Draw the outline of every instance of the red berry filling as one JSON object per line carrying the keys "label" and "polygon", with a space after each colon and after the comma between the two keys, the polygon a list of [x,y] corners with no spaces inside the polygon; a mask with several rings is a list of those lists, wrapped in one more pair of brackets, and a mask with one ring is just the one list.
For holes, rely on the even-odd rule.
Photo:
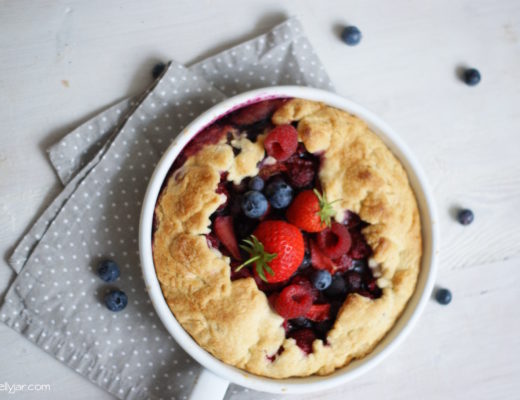
{"label": "red berry filling", "polygon": [[315,333],[310,329],[302,329],[291,332],[288,337],[295,339],[296,343],[307,355],[313,352],[312,345],[316,337]]}
{"label": "red berry filling", "polygon": [[[373,253],[361,231],[368,225],[356,214],[347,210],[343,223],[333,222],[328,229],[321,218],[328,215],[323,206],[328,201],[324,198],[318,198],[313,189],[323,196],[318,176],[320,161],[319,156],[307,152],[303,144],[297,142],[297,130],[291,125],[273,127],[270,118],[285,99],[260,102],[235,111],[202,131],[186,146],[172,168],[172,172],[207,144],[217,143],[227,134],[229,143],[238,130],[236,126],[254,142],[259,134],[269,132],[264,142],[266,153],[278,160],[272,164],[267,164],[263,160],[259,165],[259,175],[267,186],[274,180],[282,178],[294,189],[293,201],[287,210],[279,210],[269,206],[267,211],[261,218],[253,219],[246,217],[241,208],[242,197],[249,189],[249,177],[237,185],[227,181],[227,174],[223,173],[216,192],[226,196],[226,200],[211,217],[212,223],[211,232],[205,236],[209,247],[218,249],[231,258],[231,280],[253,278],[259,289],[267,295],[270,306],[284,319],[283,325],[287,337],[294,338],[298,346],[307,354],[311,353],[314,339],[326,340],[327,333],[334,325],[338,311],[348,295],[354,293],[373,299],[379,298],[382,294],[368,265],[368,257]],[[256,231],[262,221],[289,221],[292,225],[299,226],[305,245],[299,244],[306,253],[297,271],[286,273],[279,282],[265,270],[267,282],[258,275],[254,263],[245,267],[239,267],[247,258],[246,251],[240,251],[238,245]],[[326,270],[344,286],[335,291],[319,290],[311,284],[312,276],[318,270]],[[319,210],[322,214],[310,227],[308,218],[302,215],[302,209],[313,215]],[[266,357],[273,362],[283,350],[282,346],[276,354]],[[314,199],[315,204],[310,208],[309,199]]]}
{"label": "red berry filling", "polygon": [[230,216],[218,216],[215,220],[213,226],[216,236],[229,252],[233,258],[237,260],[241,259],[240,253],[233,226],[233,218]]}
{"label": "red berry filling", "polygon": [[335,222],[330,227],[325,229],[317,234],[317,243],[323,253],[330,258],[334,259],[340,257],[344,254],[347,253],[351,245],[351,238],[348,229],[344,226]]}
{"label": "red berry filling", "polygon": [[304,316],[310,308],[312,304],[312,297],[308,290],[304,286],[292,284],[284,288],[279,294],[275,303],[275,309],[278,313],[278,314],[287,319],[298,318],[296,317]]}
{"label": "red berry filling", "polygon": [[298,146],[298,134],[295,128],[291,125],[282,125],[276,127],[270,131],[264,141],[264,146],[268,155],[273,157],[279,161],[285,161],[295,152]]}

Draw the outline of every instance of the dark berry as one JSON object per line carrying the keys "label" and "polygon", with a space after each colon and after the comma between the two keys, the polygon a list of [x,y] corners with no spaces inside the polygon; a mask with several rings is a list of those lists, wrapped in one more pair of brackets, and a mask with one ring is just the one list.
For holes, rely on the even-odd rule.
{"label": "dark berry", "polygon": [[328,271],[324,270],[315,270],[311,275],[311,281],[314,287],[319,290],[324,290],[328,288],[331,284],[332,280],[332,276],[331,275]]}
{"label": "dark berry", "polygon": [[300,266],[298,267],[301,269],[305,269],[311,266],[311,255],[309,251],[305,251],[303,260]]}
{"label": "dark berry", "polygon": [[264,181],[258,176],[254,176],[249,182],[248,186],[250,190],[258,191],[262,191],[264,187]]}
{"label": "dark berry", "polygon": [[312,321],[304,317],[297,317],[299,318],[291,319],[290,321],[293,327],[304,328],[311,328],[313,324],[312,325]]}
{"label": "dark berry", "polygon": [[350,290],[355,291],[361,288],[362,283],[362,279],[360,274],[356,272],[348,272],[346,276],[346,279]]}
{"label": "dark berry", "polygon": [[469,68],[464,71],[464,81],[467,85],[471,86],[475,86],[476,85],[481,81],[481,77],[480,72],[476,69],[473,68]]}
{"label": "dark berry", "polygon": [[341,34],[341,37],[344,42],[348,45],[353,46],[358,44],[361,40],[362,36],[361,32],[357,27],[353,26],[348,26],[343,29],[343,30]]}
{"label": "dark berry", "polygon": [[109,310],[114,311],[120,311],[124,309],[127,305],[128,301],[127,295],[123,291],[119,290],[112,290],[106,294],[104,300],[106,305]]}
{"label": "dark berry", "polygon": [[118,266],[114,261],[110,260],[103,260],[99,263],[97,272],[99,276],[103,281],[108,282],[112,282],[116,280],[120,275],[120,270]]}
{"label": "dark berry", "polygon": [[265,191],[270,204],[273,208],[277,209],[281,209],[287,207],[291,203],[293,196],[293,189],[285,181],[281,180],[275,180],[267,186]]}
{"label": "dark berry", "polygon": [[332,277],[332,281],[330,285],[324,292],[328,297],[336,298],[345,295],[347,291],[346,283],[344,279],[341,275],[336,274]]}
{"label": "dark berry", "polygon": [[367,266],[366,260],[362,259],[363,260],[353,260],[352,263],[350,270],[358,273],[361,274],[366,270]]}
{"label": "dark berry", "polygon": [[464,209],[460,210],[457,216],[457,218],[460,224],[464,225],[468,225],[472,223],[474,219],[474,215],[472,211],[469,209]]}
{"label": "dark berry", "polygon": [[242,210],[247,217],[252,218],[259,218],[264,215],[268,208],[268,204],[267,200],[264,195],[260,192],[256,191],[247,191],[243,197],[241,206]]}
{"label": "dark berry", "polygon": [[436,290],[435,298],[439,304],[446,305],[450,303],[452,299],[452,294],[450,290],[443,288]]}
{"label": "dark berry", "polygon": [[157,79],[163,72],[166,66],[164,63],[160,62],[155,65],[152,70],[152,75],[154,79]]}

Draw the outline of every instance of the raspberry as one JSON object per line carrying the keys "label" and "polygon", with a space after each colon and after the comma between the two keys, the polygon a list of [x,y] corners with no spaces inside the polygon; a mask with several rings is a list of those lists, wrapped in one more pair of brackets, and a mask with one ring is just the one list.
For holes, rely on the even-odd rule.
{"label": "raspberry", "polygon": [[309,160],[303,159],[293,155],[290,159],[286,161],[287,171],[288,177],[291,185],[297,188],[303,188],[310,185],[313,181],[315,176],[315,166],[313,162]]}
{"label": "raspberry", "polygon": [[320,322],[326,320],[330,318],[330,310],[331,306],[330,303],[328,304],[313,304],[310,308],[305,315],[305,317],[313,321]]}
{"label": "raspberry", "polygon": [[345,272],[351,268],[353,263],[353,261],[351,257],[347,254],[343,254],[342,256],[334,260],[333,260],[336,266],[335,271],[336,272],[341,272],[341,273]]}
{"label": "raspberry", "polygon": [[298,144],[298,135],[296,129],[291,125],[281,125],[274,128],[267,136],[264,141],[264,146],[268,155],[273,157],[279,161],[285,161],[296,151]]}
{"label": "raspberry", "polygon": [[361,259],[367,257],[371,254],[371,250],[364,237],[361,232],[357,231],[350,232],[351,240],[352,244],[348,254],[354,259]]}
{"label": "raspberry", "polygon": [[296,318],[304,315],[308,311],[312,304],[312,299],[311,295],[307,289],[300,285],[296,285],[292,284],[284,288],[280,293],[275,303],[275,308],[279,315],[280,315],[286,319]]}
{"label": "raspberry", "polygon": [[338,223],[333,223],[331,227],[322,231],[317,234],[317,243],[323,253],[331,258],[338,258],[349,251],[351,244],[351,238],[348,229],[344,226]]}
{"label": "raspberry", "polygon": [[315,288],[314,288],[309,280],[309,279],[304,276],[300,275],[296,275],[291,281],[291,284],[300,285],[306,288],[311,295],[312,296],[312,300],[313,302],[317,300],[319,296],[319,291]]}
{"label": "raspberry", "polygon": [[314,332],[310,329],[301,329],[290,333],[290,337],[295,339],[297,345],[307,354],[312,353],[313,349],[312,348],[312,344],[316,338]]}

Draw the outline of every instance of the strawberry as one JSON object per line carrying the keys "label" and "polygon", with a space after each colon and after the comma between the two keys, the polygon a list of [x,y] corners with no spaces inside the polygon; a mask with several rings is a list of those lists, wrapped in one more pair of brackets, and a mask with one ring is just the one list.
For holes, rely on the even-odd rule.
{"label": "strawberry", "polygon": [[324,269],[328,271],[332,274],[335,272],[335,268],[334,264],[331,259],[322,253],[315,241],[311,240],[310,242],[311,256],[311,263],[315,269]]}
{"label": "strawberry", "polygon": [[275,302],[275,309],[279,315],[287,319],[293,319],[305,315],[312,305],[312,297],[308,290],[303,286],[294,284],[285,287],[279,294]]}
{"label": "strawberry", "polygon": [[304,255],[304,243],[302,233],[294,226],[286,222],[278,220],[267,220],[260,223],[255,230],[249,239],[244,239],[245,245],[239,246],[249,253],[251,258],[242,264],[240,268],[252,263],[255,263],[255,274],[259,275],[262,280],[270,283],[281,282],[286,280],[297,270],[303,259]]}
{"label": "strawberry", "polygon": [[291,125],[279,125],[269,132],[264,141],[264,146],[268,155],[273,157],[279,161],[285,161],[295,152],[298,146],[298,134],[295,128]]}
{"label": "strawberry", "polygon": [[331,217],[334,213],[331,204],[327,201],[326,197],[315,190],[306,190],[301,192],[295,197],[286,214],[287,220],[294,225],[307,232],[319,232],[331,225]]}
{"label": "strawberry", "polygon": [[317,243],[323,253],[333,259],[341,257],[343,254],[347,253],[351,246],[351,238],[348,229],[344,225],[334,222],[331,227],[323,230],[317,234]]}
{"label": "strawberry", "polygon": [[328,304],[313,304],[309,309],[305,315],[306,318],[311,320],[313,321],[320,322],[326,320],[330,318],[330,310],[331,306],[329,302]]}
{"label": "strawberry", "polygon": [[297,345],[307,354],[312,353],[313,349],[312,350],[312,345],[316,337],[314,332],[310,329],[301,329],[290,333],[289,337],[295,339]]}
{"label": "strawberry", "polygon": [[229,252],[233,258],[240,261],[241,257],[233,227],[233,218],[230,216],[218,216],[214,222],[214,230],[216,235],[218,239],[225,247]]}
{"label": "strawberry", "polygon": [[283,99],[276,99],[274,100],[267,100],[258,102],[240,109],[233,114],[230,118],[230,122],[236,125],[243,126],[251,125],[257,122],[264,120],[271,117],[275,110],[281,106],[285,100]]}

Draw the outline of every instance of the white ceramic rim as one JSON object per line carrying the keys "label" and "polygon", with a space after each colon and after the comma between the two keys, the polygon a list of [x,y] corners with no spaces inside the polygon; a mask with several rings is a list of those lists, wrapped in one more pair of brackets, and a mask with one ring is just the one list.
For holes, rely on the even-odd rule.
{"label": "white ceramic rim", "polygon": [[[436,271],[435,260],[437,252],[438,234],[436,213],[433,199],[424,173],[418,162],[398,135],[385,123],[371,112],[351,101],[333,93],[313,88],[293,86],[277,86],[249,91],[224,100],[203,113],[189,124],[174,140],[159,161],[149,182],[143,203],[140,220],[139,247],[142,270],[147,290],[157,314],[168,331],[181,347],[200,364],[222,378],[236,384],[256,390],[275,393],[306,393],[325,390],[340,385],[361,375],[379,363],[399,345],[411,330],[427,303],[433,289]],[[334,107],[345,110],[363,119],[374,132],[379,136],[398,158],[406,169],[419,204],[423,234],[423,255],[421,269],[416,289],[402,314],[392,329],[370,354],[327,376],[313,376],[301,378],[275,379],[258,376],[224,363],[200,347],[178,322],[169,308],[163,296],[155,270],[152,254],[152,230],[154,210],[161,187],[174,160],[187,143],[202,129],[225,114],[246,104],[275,97],[293,97],[323,102]]]}

